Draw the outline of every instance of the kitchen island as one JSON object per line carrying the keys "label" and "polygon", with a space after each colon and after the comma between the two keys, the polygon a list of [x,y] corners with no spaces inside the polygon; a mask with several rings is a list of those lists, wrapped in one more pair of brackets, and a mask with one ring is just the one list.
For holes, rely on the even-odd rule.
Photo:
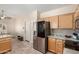
{"label": "kitchen island", "polygon": [[4,53],[10,51],[11,49],[11,42],[12,36],[10,35],[0,35],[0,53]]}

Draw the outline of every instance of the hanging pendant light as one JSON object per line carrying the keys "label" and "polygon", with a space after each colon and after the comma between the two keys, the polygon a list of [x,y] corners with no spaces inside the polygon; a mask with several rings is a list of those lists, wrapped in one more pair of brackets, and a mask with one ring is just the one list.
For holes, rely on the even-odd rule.
{"label": "hanging pendant light", "polygon": [[4,10],[1,10],[1,14],[0,18],[1,20],[4,19]]}
{"label": "hanging pendant light", "polygon": [[7,19],[12,19],[12,17],[5,16],[4,12],[5,12],[2,8],[1,13],[0,20]]}

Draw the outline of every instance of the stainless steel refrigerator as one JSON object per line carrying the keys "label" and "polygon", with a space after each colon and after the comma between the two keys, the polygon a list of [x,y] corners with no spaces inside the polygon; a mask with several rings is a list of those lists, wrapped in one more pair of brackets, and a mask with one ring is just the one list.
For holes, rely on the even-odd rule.
{"label": "stainless steel refrigerator", "polygon": [[48,35],[50,35],[50,22],[43,21],[39,21],[38,23],[37,21],[37,34],[38,35],[34,36],[33,41],[33,48],[43,53],[46,53],[48,50]]}

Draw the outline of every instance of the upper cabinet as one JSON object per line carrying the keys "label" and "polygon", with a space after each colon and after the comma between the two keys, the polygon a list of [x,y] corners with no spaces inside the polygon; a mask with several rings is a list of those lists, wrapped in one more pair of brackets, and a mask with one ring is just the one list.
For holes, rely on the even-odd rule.
{"label": "upper cabinet", "polygon": [[42,18],[43,21],[47,21],[50,22],[50,26],[51,30],[53,27],[53,29],[58,28],[58,16],[50,16],[52,17],[48,17]]}
{"label": "upper cabinet", "polygon": [[73,20],[74,28],[72,29],[79,29],[79,12],[78,12],[74,14],[74,22]]}
{"label": "upper cabinet", "polygon": [[73,29],[79,29],[79,11],[75,13],[74,12],[74,16],[73,27],[74,25]]}
{"label": "upper cabinet", "polygon": [[53,29],[59,29],[57,28],[62,29],[73,29],[75,25],[73,24],[75,23],[74,20],[74,13],[69,13],[71,14],[66,14],[57,16],[53,16],[42,18],[42,20],[47,21],[51,22],[50,23],[50,28]]}
{"label": "upper cabinet", "polygon": [[53,16],[49,18],[50,20],[50,27],[56,29],[54,28],[58,28],[58,16]]}
{"label": "upper cabinet", "polygon": [[64,15],[60,15],[59,18],[59,28],[68,28],[66,29],[71,28],[72,30],[73,26],[73,14],[68,14]]}

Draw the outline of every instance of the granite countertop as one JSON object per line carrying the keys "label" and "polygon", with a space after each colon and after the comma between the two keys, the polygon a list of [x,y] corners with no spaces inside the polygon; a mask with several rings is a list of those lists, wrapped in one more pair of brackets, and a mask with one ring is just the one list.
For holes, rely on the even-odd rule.
{"label": "granite countertop", "polygon": [[64,37],[59,36],[55,36],[51,35],[47,37],[58,39],[63,40],[71,40],[77,42],[79,42],[79,40],[72,38],[67,38],[63,36]]}

